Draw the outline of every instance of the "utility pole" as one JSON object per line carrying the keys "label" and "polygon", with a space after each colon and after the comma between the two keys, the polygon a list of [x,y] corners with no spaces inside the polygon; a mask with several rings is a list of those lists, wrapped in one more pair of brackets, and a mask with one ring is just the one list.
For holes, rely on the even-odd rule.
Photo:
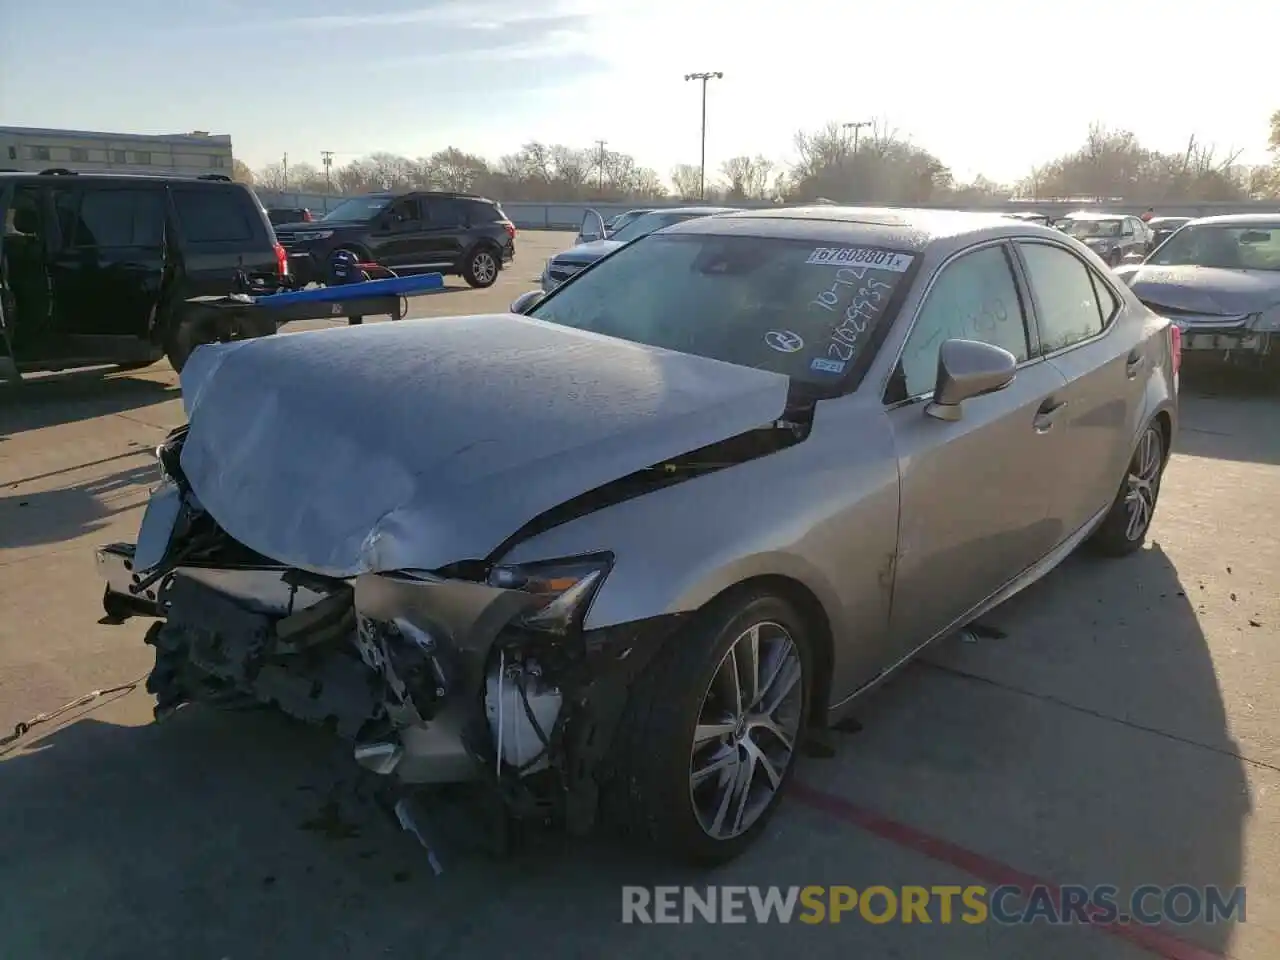
{"label": "utility pole", "polygon": [[864,127],[868,127],[872,125],[872,121],[860,121],[858,122],[847,122],[842,124],[842,128],[846,131],[853,129],[853,153],[856,154],[858,149],[859,135],[860,129]]}
{"label": "utility pole", "polygon": [[685,81],[697,80],[701,81],[702,89],[701,152],[700,175],[700,198],[705,200],[705,173],[706,151],[706,120],[707,84],[710,79],[723,79],[723,72],[716,71],[685,74]]}
{"label": "utility pole", "polygon": [[282,166],[282,182],[283,190],[287,192],[288,184],[288,155],[286,151],[283,155]]}
{"label": "utility pole", "polygon": [[603,196],[604,188],[604,173],[606,157],[606,153],[605,148],[607,141],[601,139],[594,142],[599,146],[598,177],[598,185],[599,191]]}
{"label": "utility pole", "polygon": [[333,158],[333,151],[326,151],[321,151],[322,162],[325,178],[325,190],[326,194],[331,193],[331,181],[330,177]]}

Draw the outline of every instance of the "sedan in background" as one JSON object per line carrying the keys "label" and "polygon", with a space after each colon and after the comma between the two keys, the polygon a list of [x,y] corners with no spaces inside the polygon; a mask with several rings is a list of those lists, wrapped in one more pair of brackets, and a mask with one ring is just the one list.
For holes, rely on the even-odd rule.
{"label": "sedan in background", "polygon": [[1051,224],[1051,218],[1046,214],[1035,212],[1007,212],[1002,215],[1015,219],[1047,226]]}
{"label": "sedan in background", "polygon": [[603,219],[596,210],[586,210],[577,245],[549,260],[540,279],[541,289],[548,293],[569,278],[629,242],[672,225],[692,219],[733,212],[739,208],[701,206],[653,210],[638,217],[608,236]]}
{"label": "sedan in background", "polygon": [[285,208],[273,207],[267,209],[268,218],[273,226],[297,223],[309,223],[315,219],[311,211],[307,208]]}
{"label": "sedan in background", "polygon": [[1069,215],[1055,222],[1055,227],[1082,242],[1097,254],[1112,267],[1119,266],[1129,254],[1139,259],[1147,255],[1151,233],[1137,216],[1082,211]]}
{"label": "sedan in background", "polygon": [[607,238],[626,225],[644,215],[653,212],[651,209],[634,209],[616,215],[605,222],[605,237]]}
{"label": "sedan in background", "polygon": [[636,239],[547,296],[532,290],[512,313],[331,329],[198,348],[181,375],[188,422],[157,449],[164,479],[148,506],[137,542],[100,550],[109,613],[150,613],[155,667],[147,683],[162,715],[189,702],[267,704],[350,737],[355,760],[400,789],[469,781],[483,808],[585,832],[601,819],[648,847],[706,864],[732,859],[759,837],[790,781],[808,731],[841,720],[862,694],[917,652],[1041,578],[1084,542],[1113,557],[1138,551],[1148,532],[1177,423],[1176,348],[1169,322],[1153,314],[1082,245],[1048,228],[992,215],[904,209],[813,207],[702,217]]}
{"label": "sedan in background", "polygon": [[1170,319],[1180,328],[1183,348],[1196,358],[1263,367],[1280,373],[1280,214],[1234,214],[1193,220],[1176,231],[1140,265],[1121,267],[1115,272],[1150,309]]}
{"label": "sedan in background", "polygon": [[1155,249],[1173,234],[1177,230],[1194,219],[1190,217],[1155,217],[1145,222],[1152,235],[1149,247],[1148,253]]}

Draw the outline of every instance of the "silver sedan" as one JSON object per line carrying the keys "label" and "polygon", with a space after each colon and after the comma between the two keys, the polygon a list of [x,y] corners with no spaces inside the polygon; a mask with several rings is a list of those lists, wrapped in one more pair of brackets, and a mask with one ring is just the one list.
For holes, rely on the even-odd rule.
{"label": "silver sedan", "polygon": [[791,778],[803,738],[846,714],[859,696],[931,641],[954,631],[1044,575],[1081,544],[1115,557],[1138,550],[1148,532],[1177,423],[1178,342],[1168,321],[1148,311],[1085,245],[1053,229],[994,215],[818,206],[693,220],[632,242],[593,264],[551,294],[527,293],[508,314],[382,324],[199,347],[181,375],[189,422],[159,449],[163,477],[135,543],[100,550],[108,613],[152,615],[156,666],[149,682],[160,716],[187,703],[265,702],[351,738],[355,760],[404,789],[469,780],[507,817],[549,818],[583,832],[600,819],[703,864],[730,859],[759,837]]}

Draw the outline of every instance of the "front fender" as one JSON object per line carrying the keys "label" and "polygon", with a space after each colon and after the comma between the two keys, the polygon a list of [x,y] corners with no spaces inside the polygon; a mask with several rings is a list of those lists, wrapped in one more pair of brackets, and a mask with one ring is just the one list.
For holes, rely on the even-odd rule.
{"label": "front fender", "polygon": [[806,587],[824,608],[834,638],[832,693],[845,696],[884,663],[898,523],[898,473],[886,424],[879,412],[843,416],[822,407],[854,399],[821,402],[811,436],[795,446],[612,505],[519,542],[500,561],[519,563],[607,550],[615,556],[614,566],[589,609],[584,626],[589,629],[696,610],[723,591],[745,580],[767,576],[786,577]]}

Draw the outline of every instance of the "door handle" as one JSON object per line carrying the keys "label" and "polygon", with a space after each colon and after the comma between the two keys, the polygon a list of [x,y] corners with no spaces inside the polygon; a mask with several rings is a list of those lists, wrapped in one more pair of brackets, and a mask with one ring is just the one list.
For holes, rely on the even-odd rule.
{"label": "door handle", "polygon": [[1126,362],[1126,374],[1129,379],[1134,379],[1138,374],[1142,368],[1145,362],[1145,357],[1141,351],[1135,349],[1129,355]]}
{"label": "door handle", "polygon": [[1045,400],[1039,409],[1033,421],[1033,427],[1037,433],[1044,433],[1051,429],[1057,417],[1067,406],[1067,401],[1054,401],[1053,397]]}

